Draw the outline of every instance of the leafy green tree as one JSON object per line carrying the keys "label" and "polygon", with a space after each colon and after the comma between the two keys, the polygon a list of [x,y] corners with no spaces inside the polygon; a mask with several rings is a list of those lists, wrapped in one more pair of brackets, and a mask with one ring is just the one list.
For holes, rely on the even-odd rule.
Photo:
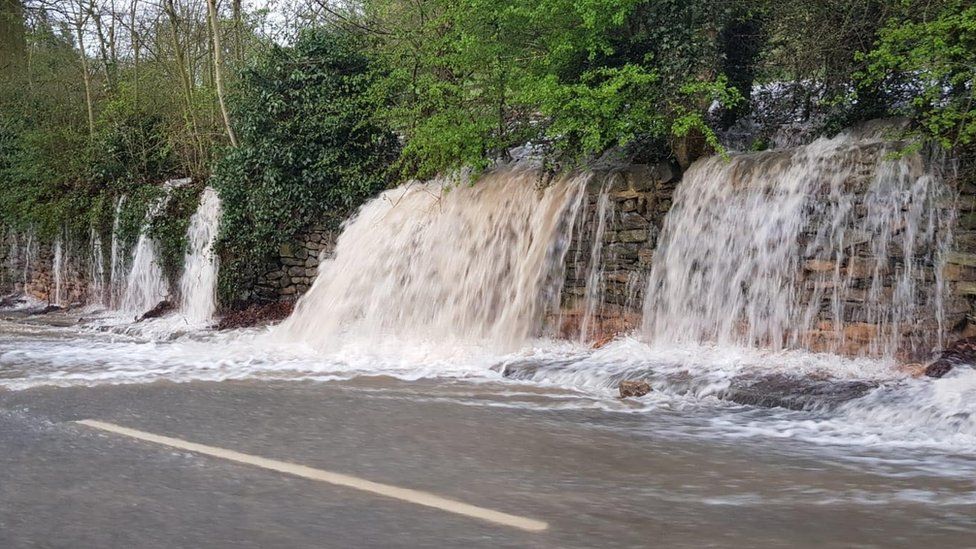
{"label": "leafy green tree", "polygon": [[399,164],[405,174],[423,177],[468,166],[483,167],[511,147],[528,142],[545,144],[564,160],[576,161],[646,137],[671,138],[697,131],[718,145],[703,118],[713,100],[731,104],[736,98],[715,68],[716,13],[709,2],[580,0],[557,0],[535,3],[481,0],[406,2],[399,0],[375,0],[367,4],[368,25],[373,31],[377,54],[386,72],[379,81],[380,95],[391,100],[394,107],[382,114],[407,140]]}
{"label": "leafy green tree", "polygon": [[294,46],[272,48],[240,75],[236,92],[230,99],[232,116],[238,126],[239,148],[230,150],[217,165],[212,180],[225,204],[219,245],[226,268],[221,269],[223,295],[232,301],[241,297],[230,295],[234,289],[247,288],[281,244],[289,241],[300,230],[325,219],[342,219],[369,197],[387,186],[386,170],[399,149],[394,135],[375,123],[372,114],[376,107],[369,92],[374,77],[367,57],[363,54],[361,37],[331,28],[320,28],[302,33]]}
{"label": "leafy green tree", "polygon": [[925,135],[936,140],[947,150],[970,149],[976,144],[976,21],[976,5],[962,0],[949,0],[942,2],[929,2],[923,11],[915,2],[905,2],[899,14],[891,18],[880,31],[880,39],[875,47],[864,57],[868,63],[867,69],[858,76],[867,84],[908,87],[909,95],[904,111],[915,119]]}

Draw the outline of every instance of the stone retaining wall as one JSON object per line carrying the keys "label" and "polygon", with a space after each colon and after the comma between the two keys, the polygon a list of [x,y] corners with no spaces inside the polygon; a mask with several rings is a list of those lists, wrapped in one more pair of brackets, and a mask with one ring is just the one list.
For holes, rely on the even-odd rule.
{"label": "stone retaining wall", "polygon": [[[565,338],[595,341],[640,326],[646,284],[659,234],[680,177],[667,165],[594,169],[566,257],[565,280],[559,300],[559,310],[549,317],[551,330]],[[952,244],[943,273],[947,291],[944,306],[948,342],[964,337],[976,336],[976,183],[958,184],[958,214]],[[855,355],[878,331],[865,315],[863,305],[871,298],[858,280],[867,280],[871,260],[867,238],[839,267],[855,280],[855,288],[844,307],[844,318],[834,319],[830,302],[825,299],[818,312],[814,332],[806,335],[805,346],[820,350],[833,350]],[[333,253],[339,230],[332,227],[316,226],[291,243],[282,246],[276,263],[259,278],[251,297],[264,302],[294,300],[310,288],[321,260]],[[88,290],[86,259],[83,251],[71,250],[63,275],[63,304],[86,303]],[[41,244],[26,290],[42,301],[54,301],[53,253],[51,244]],[[0,295],[24,290],[19,261],[9,257],[11,236],[7,235],[0,249]],[[819,273],[839,266],[809,257],[803,261],[804,275],[812,279]],[[933,318],[923,318],[905,330],[920,333],[933,333],[937,328]],[[922,265],[916,276],[925,286],[935,284],[934,265]],[[605,202],[603,236],[598,240],[601,199]],[[870,172],[854,170],[860,180],[851,183],[861,185]],[[593,269],[594,247],[601,269]],[[585,322],[588,333],[580,333]]]}
{"label": "stone retaining wall", "polygon": [[[52,303],[56,303],[56,278],[54,272],[54,246],[49,243],[40,243],[37,247],[37,252],[32,261],[25,284],[24,269],[24,259],[21,254],[11,255],[12,250],[21,248],[12,246],[13,236],[9,234],[2,241],[0,248],[0,296],[4,295],[25,293],[40,301]],[[90,283],[88,277],[86,261],[81,260],[83,253],[67,244],[64,248],[63,266],[61,270],[61,306],[83,304],[87,302]]]}
{"label": "stone retaining wall", "polygon": [[[595,170],[587,186],[587,194],[574,229],[572,241],[566,257],[566,274],[561,297],[561,312],[557,319],[559,336],[572,339],[595,340],[634,328],[640,324],[643,297],[657,239],[665,217],[671,206],[672,196],[679,177],[668,165],[634,165],[623,168]],[[586,334],[580,333],[586,323]]]}
{"label": "stone retaining wall", "polygon": [[325,226],[315,226],[302,234],[294,241],[280,246],[278,257],[270,269],[259,278],[251,296],[258,301],[279,301],[296,299],[308,290],[317,275],[317,270],[321,260],[330,257],[334,250],[339,231]]}

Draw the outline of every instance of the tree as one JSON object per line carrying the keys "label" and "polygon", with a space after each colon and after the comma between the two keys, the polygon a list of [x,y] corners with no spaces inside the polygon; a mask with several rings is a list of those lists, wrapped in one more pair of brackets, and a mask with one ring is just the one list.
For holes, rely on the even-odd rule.
{"label": "tree", "polygon": [[0,0],[0,74],[7,74],[20,68],[26,57],[26,44],[23,7],[20,0]]}
{"label": "tree", "polygon": [[393,134],[373,120],[372,113],[381,106],[374,103],[369,93],[374,76],[369,60],[362,52],[364,43],[361,36],[326,27],[303,32],[293,46],[276,46],[260,56],[241,74],[229,104],[238,126],[240,142],[216,166],[212,181],[222,197],[224,210],[219,246],[226,269],[220,269],[225,298],[233,288],[246,288],[278,247],[310,224],[330,219],[338,221],[391,182],[386,176],[389,164],[396,158],[398,144]]}
{"label": "tree", "polygon": [[895,88],[907,97],[902,110],[916,121],[925,136],[934,139],[947,150],[970,149],[976,145],[976,46],[976,5],[958,0],[949,0],[942,2],[929,2],[924,11],[914,5],[902,10],[888,21],[880,31],[880,41],[863,58],[868,64],[866,70],[859,74],[859,82],[869,86]]}

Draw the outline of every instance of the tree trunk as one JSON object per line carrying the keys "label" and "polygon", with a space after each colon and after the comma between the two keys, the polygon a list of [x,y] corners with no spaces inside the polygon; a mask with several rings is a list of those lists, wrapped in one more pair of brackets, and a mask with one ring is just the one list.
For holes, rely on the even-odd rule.
{"label": "tree trunk", "polygon": [[184,93],[185,119],[192,134],[191,139],[195,144],[197,151],[197,160],[193,168],[195,171],[204,160],[204,153],[199,134],[198,126],[193,108],[193,87],[186,63],[186,56],[179,38],[178,24],[179,18],[172,0],[164,0],[164,10],[169,20],[176,64],[179,72]]}
{"label": "tree trunk", "polygon": [[78,5],[79,10],[75,23],[75,27],[78,44],[78,50],[82,71],[85,92],[88,122],[89,128],[89,137],[94,139],[95,129],[93,99],[92,85],[87,56],[85,51],[83,27],[87,18],[82,15],[84,10],[82,6]]}
{"label": "tree trunk", "polygon": [[23,7],[20,0],[0,0],[0,72],[12,71],[23,64],[26,59],[26,46]]}
{"label": "tree trunk", "polygon": [[207,0],[213,44],[213,58],[214,64],[213,71],[217,92],[218,100],[226,131],[232,146],[237,148],[237,139],[232,127],[229,114],[225,103],[222,73],[222,57],[216,4],[216,0]]}

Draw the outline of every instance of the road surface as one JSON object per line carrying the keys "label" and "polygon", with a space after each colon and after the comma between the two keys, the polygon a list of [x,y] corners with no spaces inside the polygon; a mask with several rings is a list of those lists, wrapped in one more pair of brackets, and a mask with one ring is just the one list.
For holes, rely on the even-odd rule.
{"label": "road surface", "polygon": [[[932,504],[899,494],[926,490],[938,494],[971,494],[972,480],[944,478],[900,479],[846,463],[768,443],[706,440],[655,433],[654,417],[589,410],[548,410],[509,406],[503,398],[478,398],[481,388],[454,381],[402,381],[376,378],[330,383],[196,382],[0,391],[0,547],[276,547],[502,547],[905,546],[963,546],[971,544],[976,525],[971,501]],[[129,437],[76,423],[86,418],[175,439],[435,495],[453,501],[546,524],[543,531],[530,531],[378,494]]]}

